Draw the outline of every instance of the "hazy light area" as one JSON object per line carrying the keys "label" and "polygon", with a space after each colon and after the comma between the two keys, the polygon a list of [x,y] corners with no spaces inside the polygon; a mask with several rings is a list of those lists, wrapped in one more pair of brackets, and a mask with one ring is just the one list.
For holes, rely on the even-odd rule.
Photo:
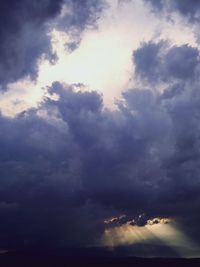
{"label": "hazy light area", "polygon": [[9,85],[8,87],[12,88],[12,95],[9,91],[5,93],[1,93],[1,110],[3,114],[12,116],[19,112],[36,105],[41,100],[45,93],[44,87],[51,85],[52,82],[57,81],[64,82],[68,84],[77,83],[84,83],[86,90],[96,90],[104,95],[104,102],[107,107],[113,108],[116,98],[120,98],[121,91],[135,85],[134,76],[134,67],[131,59],[133,50],[137,48],[141,42],[149,41],[153,36],[154,40],[167,39],[171,40],[171,44],[191,43],[189,44],[196,45],[194,35],[190,28],[182,25],[179,18],[174,18],[176,22],[175,25],[171,22],[153,15],[147,7],[142,4],[142,1],[137,0],[133,1],[113,1],[109,0],[110,6],[103,14],[99,20],[97,29],[89,29],[85,31],[79,48],[70,53],[66,49],[65,45],[68,39],[67,33],[59,32],[53,29],[51,34],[53,47],[58,56],[58,60],[55,65],[51,65],[47,60],[39,59],[39,74],[36,82],[32,82],[27,78]]}
{"label": "hazy light area", "polygon": [[200,257],[200,247],[183,233],[179,230],[178,226],[174,223],[170,222],[171,223],[161,223],[150,225],[140,226],[125,224],[121,226],[106,229],[102,239],[103,245],[110,247],[113,247],[125,245],[150,244],[160,245],[165,245],[170,248],[174,251],[178,253],[181,257]]}

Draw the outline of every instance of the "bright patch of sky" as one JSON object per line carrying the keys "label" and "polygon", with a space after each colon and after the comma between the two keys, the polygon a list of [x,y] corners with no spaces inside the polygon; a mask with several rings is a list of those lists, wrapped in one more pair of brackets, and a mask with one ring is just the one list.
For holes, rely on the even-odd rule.
{"label": "bright patch of sky", "polygon": [[115,100],[119,98],[122,91],[135,85],[134,76],[134,67],[132,61],[132,56],[133,50],[138,48],[141,42],[148,41],[152,39],[158,41],[161,39],[167,39],[173,44],[183,44],[187,43],[194,46],[197,46],[194,33],[188,25],[182,21],[180,17],[174,17],[174,22],[168,20],[162,16],[162,18],[155,15],[151,12],[148,6],[143,4],[141,0],[123,1],[109,0],[110,7],[105,10],[98,22],[98,27],[95,29],[88,29],[84,32],[80,45],[77,49],[70,53],[66,49],[67,33],[59,32],[53,29],[51,33],[52,43],[54,49],[58,56],[58,60],[55,65],[51,65],[46,59],[39,59],[39,73],[37,81],[33,82],[28,78],[21,80],[9,85],[12,90],[1,93],[1,110],[4,115],[12,116],[30,107],[36,107],[46,93],[45,87],[50,86],[52,82],[57,81],[63,82],[67,84],[80,83],[85,85],[84,90],[96,90],[103,95],[105,106],[113,109]]}

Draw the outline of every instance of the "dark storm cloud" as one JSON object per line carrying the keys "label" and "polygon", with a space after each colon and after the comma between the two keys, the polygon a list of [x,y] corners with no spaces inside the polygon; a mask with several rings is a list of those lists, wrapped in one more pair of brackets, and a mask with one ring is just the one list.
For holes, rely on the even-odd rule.
{"label": "dark storm cloud", "polygon": [[[162,169],[166,171],[166,191],[162,189],[164,200],[163,207],[167,212],[162,215],[171,215],[179,218],[184,229],[199,241],[198,227],[197,223],[198,219],[199,201],[199,179],[200,175],[199,168],[200,153],[199,146],[199,96],[200,98],[199,89],[199,51],[195,48],[186,45],[171,47],[162,43],[146,43],[133,53],[133,59],[136,66],[136,75],[146,83],[150,82],[153,86],[154,90],[159,91],[160,82],[165,82],[166,89],[161,94],[159,92],[158,103],[164,107],[171,122],[171,133],[173,137],[173,151],[170,157],[166,160],[162,161]],[[152,54],[152,46],[154,46],[156,51],[153,56],[154,63],[148,57],[148,52]],[[147,60],[147,66],[143,63]],[[141,53],[144,49],[145,53]],[[173,208],[171,206],[175,203]]]}
{"label": "dark storm cloud", "polygon": [[[175,217],[181,223],[186,232],[200,240],[197,230],[199,218],[200,162],[200,127],[199,122],[200,106],[199,77],[199,50],[187,45],[171,47],[165,42],[155,44],[151,42],[142,45],[133,55],[133,59],[136,66],[136,73],[142,84],[150,81],[151,89],[139,88],[130,89],[123,93],[123,100],[118,102],[115,112],[104,109],[101,95],[96,92],[84,92],[78,91],[79,84],[72,86],[63,85],[58,82],[54,83],[49,89],[49,94],[57,94],[58,99],[45,98],[38,108],[29,109],[14,118],[0,117],[1,130],[0,135],[0,217],[0,246],[31,245],[35,244],[62,245],[79,245],[95,243],[101,235],[105,226],[103,222],[110,217],[126,214],[127,218],[138,218],[137,225],[144,225],[148,219],[159,217]],[[166,88],[163,92],[159,92],[159,86],[163,80]],[[194,230],[189,229],[191,224]]]}
{"label": "dark storm cloud", "polygon": [[0,37],[1,41],[0,48],[0,82],[10,82],[28,74],[35,76],[37,71],[36,62],[40,54],[47,52],[48,55],[51,49],[49,39],[46,33],[47,29],[45,23],[50,19],[54,18],[60,11],[62,1],[31,1],[27,0],[13,1],[6,1],[2,0],[0,4],[1,15],[0,18]]}
{"label": "dark storm cloud", "polygon": [[[200,94],[198,88],[193,84],[187,88],[187,76],[185,80],[180,82],[184,89],[166,97],[166,93],[156,93],[156,91],[144,89],[134,89],[126,91],[123,95],[124,100],[118,103],[118,111],[109,111],[104,109],[101,96],[95,92],[76,92],[72,86],[65,86],[58,83],[53,84],[49,92],[58,94],[59,100],[45,99],[38,109],[31,109],[12,119],[1,116],[0,121],[1,126],[0,139],[1,150],[0,155],[0,172],[1,176],[0,203],[6,203],[0,211],[2,219],[0,223],[0,246],[23,244],[30,245],[39,243],[59,245],[78,245],[89,244],[96,241],[100,236],[105,226],[103,222],[106,218],[117,215],[125,214],[131,218],[139,218],[139,214],[143,214],[141,225],[145,224],[147,220],[159,216],[176,217],[188,227],[188,221],[193,224],[197,221],[193,216],[199,209],[200,172],[199,113]],[[167,89],[169,92],[170,84]]]}
{"label": "dark storm cloud", "polygon": [[151,0],[145,0],[148,4],[149,2],[154,9],[154,11],[155,11],[159,13],[163,11],[164,10],[168,12],[170,14],[171,11],[176,12],[178,13],[189,20],[191,23],[198,22],[200,21],[200,2],[197,0],[175,0],[177,1],[169,0],[155,0],[157,1]]}
{"label": "dark storm cloud", "polygon": [[[99,14],[103,7],[102,1],[89,0],[85,1],[75,0],[76,1],[66,0],[62,0],[52,1],[54,0],[40,1],[39,0],[33,1],[29,0],[9,1],[2,0],[0,3],[0,41],[0,81],[3,89],[7,83],[12,82],[29,74],[33,78],[35,78],[37,74],[37,61],[41,55],[45,55],[52,62],[56,59],[56,55],[53,54],[49,36],[48,34],[51,27],[56,27],[60,30],[63,30],[72,35],[76,34],[79,38],[78,41],[73,39],[73,49],[75,49],[80,41],[80,36],[85,27],[94,24],[97,18],[97,13]],[[65,5],[70,11],[60,19],[54,19],[60,14],[61,8]]]}

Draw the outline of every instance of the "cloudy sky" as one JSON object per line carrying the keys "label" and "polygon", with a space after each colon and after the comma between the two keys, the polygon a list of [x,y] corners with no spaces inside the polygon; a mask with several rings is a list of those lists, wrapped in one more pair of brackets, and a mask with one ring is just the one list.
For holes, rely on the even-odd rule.
{"label": "cloudy sky", "polygon": [[13,249],[26,246],[67,247],[108,247],[114,250],[126,250],[128,254],[142,256],[162,256],[195,257],[200,256],[199,212],[200,208],[200,38],[199,30],[200,18],[200,0],[194,0],[20,0],[16,1],[0,0],[0,7],[0,197],[0,250]]}

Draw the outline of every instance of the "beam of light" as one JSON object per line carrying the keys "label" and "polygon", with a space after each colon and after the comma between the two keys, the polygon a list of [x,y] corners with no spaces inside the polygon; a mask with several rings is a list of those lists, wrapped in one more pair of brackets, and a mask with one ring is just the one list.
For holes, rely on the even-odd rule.
{"label": "beam of light", "polygon": [[102,242],[104,246],[111,247],[132,245],[141,244],[156,244],[158,245],[163,244],[171,248],[176,252],[182,257],[200,257],[200,247],[180,230],[177,225],[173,222],[169,221],[166,224],[166,218],[158,223],[154,224],[149,223],[144,226],[140,226],[127,224],[111,228],[106,229],[103,235]]}
{"label": "beam of light", "polygon": [[103,236],[103,243],[105,246],[112,247],[123,245],[131,245],[133,244],[146,242],[151,236],[150,232],[144,227],[134,226],[129,225],[125,224],[125,225],[117,227],[106,229]]}
{"label": "beam of light", "polygon": [[156,224],[154,225],[147,225],[146,227],[153,235],[159,239],[168,246],[172,248],[176,251],[177,251],[180,256],[185,257],[195,257],[200,256],[200,250],[199,246],[184,233],[180,230],[176,224],[163,224],[165,225],[160,224]]}

